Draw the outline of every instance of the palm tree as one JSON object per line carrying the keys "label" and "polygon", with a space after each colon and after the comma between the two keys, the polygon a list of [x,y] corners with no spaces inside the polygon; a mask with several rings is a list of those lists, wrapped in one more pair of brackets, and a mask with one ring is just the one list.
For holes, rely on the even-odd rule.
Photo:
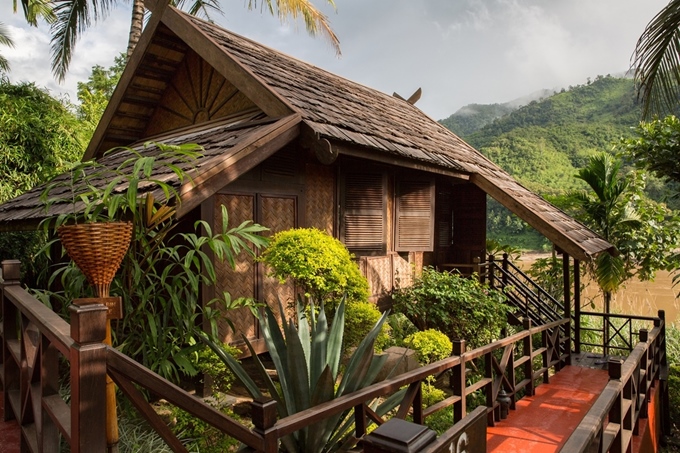
{"label": "palm tree", "polygon": [[[639,215],[631,202],[632,194],[635,190],[630,179],[625,178],[620,175],[621,163],[608,154],[604,153],[591,157],[587,166],[579,170],[577,177],[586,182],[591,191],[583,191],[572,194],[581,212],[580,217],[584,222],[609,242],[616,246],[625,254],[624,242],[627,231],[638,226],[640,222]],[[605,304],[605,313],[610,311],[611,294],[619,289],[621,284],[631,276],[627,264],[621,256],[614,256],[608,253],[601,253],[594,262],[593,272],[598,285],[603,292]]]}
{"label": "palm tree", "polygon": [[[6,46],[13,47],[13,42],[10,37],[9,32],[4,25],[5,24],[0,23],[0,45],[4,45]],[[9,72],[9,63],[6,58],[0,55],[0,72]]]}
{"label": "palm tree", "polygon": [[[58,80],[62,82],[65,77],[78,37],[93,23],[105,18],[109,11],[120,0],[21,0],[27,20],[32,22],[27,12],[34,3],[49,3],[55,20],[51,26],[52,38],[51,42],[52,62],[52,71]],[[330,27],[328,18],[314,7],[310,0],[260,0],[260,5],[267,7],[271,14],[277,14],[282,23],[290,17],[296,19],[301,16],[304,20],[307,31],[312,35],[324,34],[339,55],[339,40]],[[127,55],[131,54],[141,35],[144,17],[144,0],[133,0],[130,33]],[[190,14],[203,17],[210,21],[212,12],[223,13],[219,0],[193,0],[186,10]],[[183,9],[187,2],[183,0],[169,0],[172,5]],[[257,0],[248,0],[247,8],[251,9],[258,6]],[[334,6],[334,0],[325,0],[330,4]]]}
{"label": "palm tree", "polygon": [[643,117],[648,118],[654,115],[663,116],[670,113],[676,113],[680,102],[680,0],[671,0],[649,23],[638,41],[632,59],[635,72],[635,78],[638,88],[638,95],[642,102],[643,112]]}

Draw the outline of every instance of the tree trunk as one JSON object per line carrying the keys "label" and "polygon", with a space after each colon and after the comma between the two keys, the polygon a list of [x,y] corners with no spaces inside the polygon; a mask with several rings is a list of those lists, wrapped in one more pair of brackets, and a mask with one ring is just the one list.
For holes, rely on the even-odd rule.
{"label": "tree trunk", "polygon": [[140,38],[142,32],[144,17],[144,0],[133,0],[133,4],[129,39],[127,51],[127,58],[129,59]]}

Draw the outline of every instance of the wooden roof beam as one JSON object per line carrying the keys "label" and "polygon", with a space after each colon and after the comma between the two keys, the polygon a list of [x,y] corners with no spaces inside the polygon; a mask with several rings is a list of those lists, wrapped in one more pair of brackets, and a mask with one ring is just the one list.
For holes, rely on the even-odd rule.
{"label": "wooden roof beam", "polygon": [[616,253],[615,248],[609,244],[610,248],[602,248],[594,253],[590,253],[578,243],[567,236],[550,223],[543,219],[534,212],[487,179],[479,174],[472,174],[471,181],[485,192],[526,222],[536,229],[558,247],[574,258],[585,261],[590,259],[598,253],[605,251],[612,253]]}

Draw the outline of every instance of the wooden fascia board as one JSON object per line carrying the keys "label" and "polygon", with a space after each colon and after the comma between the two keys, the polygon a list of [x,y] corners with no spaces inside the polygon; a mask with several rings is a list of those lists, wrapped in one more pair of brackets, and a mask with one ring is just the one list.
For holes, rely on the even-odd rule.
{"label": "wooden fascia board", "polygon": [[544,235],[559,248],[563,250],[573,257],[580,260],[587,260],[591,258],[582,247],[566,236],[554,227],[498,187],[487,179],[478,174],[472,174],[471,181],[481,189],[515,214],[535,228]]}
{"label": "wooden fascia board", "polygon": [[167,8],[167,3],[161,2],[161,7],[152,14],[145,28],[135,49],[127,63],[108,104],[97,126],[84,155],[82,160],[86,161],[99,156],[101,153],[99,149],[111,121],[118,110],[128,86],[131,82],[139,65],[141,64],[158,26],[161,22],[162,17]]}
{"label": "wooden fascia board", "polygon": [[438,174],[455,178],[466,181],[469,180],[470,175],[468,173],[434,165],[429,165],[423,162],[393,155],[381,150],[363,147],[358,145],[354,146],[328,139],[319,137],[310,127],[303,123],[301,138],[301,146],[315,152],[330,154],[336,156],[340,154],[396,166]]}
{"label": "wooden fascia board", "polygon": [[174,7],[168,7],[162,18],[163,22],[200,56],[213,67],[240,91],[246,95],[250,100],[264,111],[268,116],[275,117],[287,116],[298,111],[287,100],[270,87],[259,77],[225,50],[214,40],[185,18]]}
{"label": "wooden fascia board", "polygon": [[299,136],[301,117],[298,113],[283,118],[244,140],[231,149],[227,156],[219,156],[212,159],[202,166],[199,174],[195,175],[191,180],[183,184],[179,191],[181,203],[177,210],[177,217],[180,218],[189,212],[226,185],[232,182],[246,172],[253,168]]}
{"label": "wooden fascia board", "polygon": [[31,218],[29,219],[10,221],[4,221],[0,222],[0,232],[34,231],[38,230],[43,218]]}

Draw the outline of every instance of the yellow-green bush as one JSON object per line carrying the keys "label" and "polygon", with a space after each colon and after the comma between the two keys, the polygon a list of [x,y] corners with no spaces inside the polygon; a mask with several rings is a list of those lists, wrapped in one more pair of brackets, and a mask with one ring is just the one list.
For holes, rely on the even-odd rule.
{"label": "yellow-green bush", "polygon": [[404,341],[405,345],[416,351],[418,361],[422,364],[429,364],[445,358],[451,355],[452,351],[452,343],[448,337],[443,333],[434,329],[428,329],[428,330],[417,332],[407,337]]}
{"label": "yellow-green bush", "polygon": [[273,236],[269,246],[260,257],[260,261],[269,266],[270,274],[278,279],[282,283],[289,277],[302,288],[307,297],[312,297],[317,303],[324,302],[332,311],[342,296],[346,295],[348,302],[365,302],[368,298],[368,282],[361,273],[351,254],[341,242],[322,231],[314,228],[300,228],[282,231]]}
{"label": "yellow-green bush", "polygon": [[[346,305],[345,324],[343,343],[346,349],[358,346],[361,341],[379,320],[381,316],[380,310],[373,304],[369,302],[351,302]],[[375,348],[376,352],[380,352],[391,343],[390,333],[391,329],[388,323],[384,323],[375,341]]]}

